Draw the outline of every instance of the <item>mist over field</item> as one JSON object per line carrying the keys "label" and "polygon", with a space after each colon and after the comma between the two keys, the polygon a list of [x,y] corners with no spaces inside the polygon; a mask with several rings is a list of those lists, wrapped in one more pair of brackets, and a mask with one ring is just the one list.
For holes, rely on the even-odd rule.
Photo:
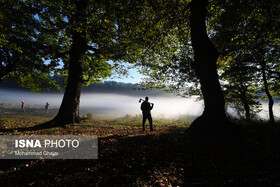
{"label": "mist over field", "polygon": [[[103,110],[108,115],[115,116],[132,115],[141,114],[139,99],[141,97],[116,94],[104,93],[102,94],[83,94],[81,98],[81,110],[91,111],[91,109],[95,109],[97,113],[101,115]],[[203,109],[200,103],[196,102],[192,99],[185,99],[181,97],[176,97],[171,95],[169,96],[150,96],[149,102],[154,103],[154,107],[152,111],[153,116],[162,117],[173,117],[186,114],[191,115],[197,115],[201,114]],[[146,95],[143,95],[142,99],[144,99]]]}
{"label": "mist over field", "polygon": [[[139,91],[134,91],[136,94],[122,92],[120,93],[114,92],[110,93],[108,90],[105,92],[86,92],[81,94],[80,114],[83,115],[90,113],[98,117],[122,117],[126,115],[134,116],[141,114],[139,99],[140,98],[144,99],[148,95],[150,99],[149,101],[155,104],[151,114],[155,117],[168,118],[178,118],[186,116],[199,116],[203,111],[203,101],[197,101],[193,98],[183,98],[169,94],[151,93]],[[54,114],[56,113],[61,103],[63,97],[63,93],[45,93],[37,94],[26,91],[13,90],[7,89],[0,89],[0,113],[6,112],[4,108],[9,108],[9,112],[13,112],[13,108],[20,109],[22,99],[26,104],[26,111],[33,109],[36,113],[39,108],[43,113],[46,101],[50,104],[50,110]],[[259,113],[260,118],[268,119],[268,109],[266,100],[262,102],[263,111]],[[280,111],[279,102],[275,102],[274,111],[276,118],[279,117]],[[236,116],[233,110],[229,109],[228,111],[231,115]]]}
{"label": "mist over field", "polygon": [[[80,114],[83,115],[89,113],[97,116],[112,117],[119,117],[127,115],[133,116],[141,113],[139,100],[140,98],[144,99],[145,96],[149,96],[150,100],[149,101],[155,104],[151,114],[156,117],[162,117],[166,118],[173,117],[179,117],[185,115],[196,116],[201,114],[203,110],[201,103],[203,102],[197,102],[193,99],[186,99],[181,97],[177,97],[171,94],[155,95],[147,95],[139,96],[140,94],[135,95],[131,95],[112,93],[90,93],[82,93],[81,97],[80,110]],[[22,99],[26,104],[26,111],[29,108],[38,108],[44,109],[45,103],[48,102],[51,109],[58,109],[61,103],[63,97],[63,93],[45,93],[37,94],[29,92],[20,91],[14,90],[6,90],[0,89],[0,103],[7,104],[4,106],[12,108],[16,107],[20,108]]]}

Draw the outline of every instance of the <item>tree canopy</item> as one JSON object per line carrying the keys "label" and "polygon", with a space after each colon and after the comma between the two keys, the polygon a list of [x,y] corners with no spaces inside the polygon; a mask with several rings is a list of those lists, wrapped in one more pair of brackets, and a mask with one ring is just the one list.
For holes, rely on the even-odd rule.
{"label": "tree canopy", "polygon": [[[279,37],[279,10],[280,4],[277,0],[269,1],[236,1],[232,0],[218,1],[197,0],[189,1],[170,0],[166,1],[157,0],[147,1],[109,1],[78,0],[56,1],[45,0],[39,1],[29,1],[14,0],[7,2],[1,2],[1,29],[0,33],[1,57],[1,79],[11,76],[22,84],[35,90],[55,82],[49,79],[49,75],[54,74],[64,75],[66,79],[66,89],[61,108],[62,115],[58,114],[60,119],[70,116],[67,122],[75,122],[78,118],[80,92],[82,85],[88,85],[93,82],[98,82],[111,75],[113,69],[117,69],[124,73],[121,68],[121,62],[129,62],[140,68],[142,72],[150,77],[146,82],[146,87],[176,91],[182,96],[202,95],[206,105],[218,105],[206,103],[213,100],[215,94],[220,97],[219,106],[222,114],[224,105],[223,92],[227,102],[233,106],[241,102],[243,106],[244,115],[249,118],[253,108],[257,109],[259,105],[256,93],[263,91],[271,103],[269,109],[272,113],[273,97],[279,96]],[[223,93],[220,89],[220,81],[222,86]]]}
{"label": "tree canopy", "polygon": [[40,23],[36,18],[36,14],[38,13],[39,9],[32,4],[34,3],[27,1],[22,1],[12,0],[10,1],[1,1],[0,4],[0,52],[0,81],[8,78],[16,80],[21,85],[38,92],[42,88],[47,88],[50,86],[57,86],[54,81],[49,79],[50,74],[54,68],[51,64],[46,64],[44,60],[47,60],[49,55],[46,49],[46,44],[42,42],[41,34],[38,31],[43,28]]}
{"label": "tree canopy", "polygon": [[[279,92],[278,85],[279,81],[279,53],[277,52],[279,48],[279,36],[277,35],[279,28],[279,2],[273,1],[268,3],[265,1],[232,1],[210,1],[208,6],[207,19],[207,29],[208,35],[218,49],[220,56],[217,65],[219,76],[228,105],[235,108],[242,114],[245,119],[245,112],[248,119],[251,112],[253,116],[258,111],[259,105],[258,96],[260,92],[265,92],[261,67],[265,64],[265,74],[270,92],[275,98]],[[158,60],[153,64],[144,68],[147,75],[149,75],[147,82],[149,82],[148,87],[164,89],[168,91],[174,91],[184,96],[196,95],[200,94],[200,85],[194,74],[194,56],[189,33],[185,32],[185,38],[177,33],[172,37],[177,37],[176,45],[178,52],[173,54],[172,58],[167,58],[170,60]],[[183,25],[177,24],[178,30],[183,27],[185,31],[191,29],[186,19]],[[189,15],[189,11],[185,11],[185,16]],[[243,105],[237,105],[240,101]],[[170,16],[169,20],[174,18]]]}

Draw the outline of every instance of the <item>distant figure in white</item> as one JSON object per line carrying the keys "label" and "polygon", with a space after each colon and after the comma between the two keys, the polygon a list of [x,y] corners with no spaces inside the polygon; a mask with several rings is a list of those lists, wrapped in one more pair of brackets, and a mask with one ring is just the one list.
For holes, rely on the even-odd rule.
{"label": "distant figure in white", "polygon": [[49,108],[49,103],[47,101],[45,107],[46,114],[48,114]]}
{"label": "distant figure in white", "polygon": [[[148,120],[150,124],[150,131],[153,131],[153,127],[152,125],[153,121],[152,123],[151,111],[153,108],[154,104],[147,101],[150,99],[147,97],[145,97],[145,101],[143,101],[142,105],[141,103],[141,108],[143,116],[143,124],[142,122],[143,127],[143,131],[145,131],[145,123],[147,119],[148,119]],[[140,103],[142,99],[140,99],[139,101]]]}
{"label": "distant figure in white", "polygon": [[25,111],[25,102],[23,101],[21,101],[21,108],[23,111],[24,113]]}

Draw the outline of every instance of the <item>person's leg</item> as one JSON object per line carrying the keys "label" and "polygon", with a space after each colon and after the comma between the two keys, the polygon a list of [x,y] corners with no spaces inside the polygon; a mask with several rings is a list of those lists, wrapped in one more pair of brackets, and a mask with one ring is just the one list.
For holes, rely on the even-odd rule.
{"label": "person's leg", "polygon": [[153,124],[151,114],[149,114],[148,119],[150,126],[150,131],[153,131]]}
{"label": "person's leg", "polygon": [[143,114],[143,119],[142,123],[143,127],[143,131],[145,131],[145,124],[147,117],[147,116]]}

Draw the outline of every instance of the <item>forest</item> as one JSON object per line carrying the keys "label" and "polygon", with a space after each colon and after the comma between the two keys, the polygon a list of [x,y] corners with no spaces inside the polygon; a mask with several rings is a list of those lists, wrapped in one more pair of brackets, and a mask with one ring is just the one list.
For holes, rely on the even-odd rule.
{"label": "forest", "polygon": [[[2,155],[0,171],[0,179],[5,186],[182,186],[272,186],[280,184],[280,156],[279,115],[274,106],[279,106],[280,88],[280,34],[280,1],[250,0],[148,0],[131,1],[127,0],[38,0],[2,0],[0,4],[0,89],[7,87],[21,87],[34,93],[61,91],[63,95],[59,109],[50,115],[47,103],[44,114],[25,112],[23,103],[18,113],[5,113],[5,108],[0,106],[0,137],[15,135],[57,135],[93,135],[98,137],[98,159],[7,159],[4,155],[7,150],[1,148]],[[120,117],[113,119],[100,119],[91,114],[80,115],[82,92],[104,90],[133,88],[129,91],[135,93],[139,90],[155,90],[154,94],[164,91],[187,99],[193,97],[203,102],[203,113],[194,119],[152,119],[154,105],[147,97],[140,100],[142,115]],[[129,76],[128,64],[144,76],[142,82],[136,85],[106,81],[111,76],[122,77]],[[257,114],[263,110],[268,110],[268,119],[260,119]],[[240,117],[234,119],[228,112],[229,107]],[[265,109],[260,104],[264,100],[268,103]],[[150,132],[146,121],[146,131],[144,124],[147,117],[150,127]],[[147,96],[152,92],[146,91]]]}
{"label": "forest", "polygon": [[[144,84],[138,83],[140,84],[134,84],[125,82],[121,82],[105,80],[105,81],[100,82],[96,83],[91,83],[90,85],[82,87],[83,94],[84,93],[94,93],[98,92],[105,93],[103,92],[118,93],[123,93],[129,95],[154,95],[163,95],[166,93],[162,90],[154,89],[150,89],[146,88]],[[0,86],[0,89],[5,90],[11,90],[20,91],[33,92],[26,88],[19,85],[13,80],[4,80]],[[56,76],[54,76],[49,79],[55,79],[57,85],[62,88],[60,89],[55,88],[57,87],[50,87],[46,89],[42,89],[39,93],[63,93],[63,92],[65,88],[63,82]],[[141,93],[142,90],[145,93]],[[140,91],[140,93],[138,92],[136,91]]]}

